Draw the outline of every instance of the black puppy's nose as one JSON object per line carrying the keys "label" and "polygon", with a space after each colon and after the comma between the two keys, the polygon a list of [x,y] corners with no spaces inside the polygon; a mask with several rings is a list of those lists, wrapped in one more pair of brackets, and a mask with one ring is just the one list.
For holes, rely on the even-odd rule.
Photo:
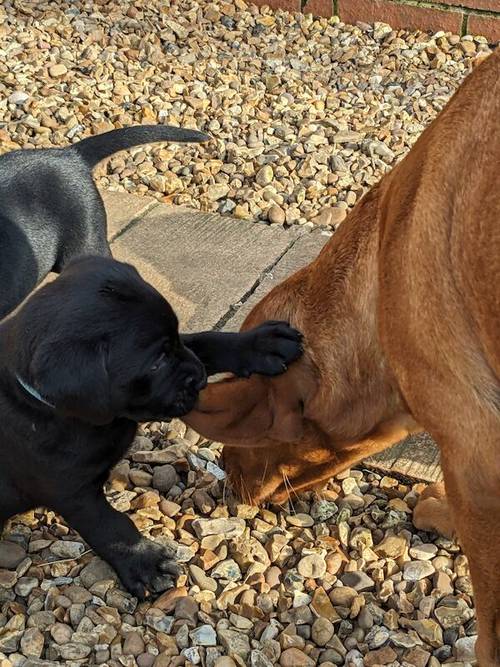
{"label": "black puppy's nose", "polygon": [[200,392],[206,386],[207,382],[207,378],[205,372],[199,373],[192,373],[188,374],[186,378],[184,383],[186,389],[195,391]]}

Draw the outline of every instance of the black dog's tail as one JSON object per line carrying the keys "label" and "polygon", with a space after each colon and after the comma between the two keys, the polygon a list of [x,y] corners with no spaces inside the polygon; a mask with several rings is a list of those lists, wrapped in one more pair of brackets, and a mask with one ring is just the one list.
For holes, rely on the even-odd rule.
{"label": "black dog's tail", "polygon": [[158,142],[207,142],[211,136],[197,130],[185,129],[167,125],[143,125],[118,129],[86,138],[79,142],[68,147],[68,150],[76,151],[85,161],[91,169],[101,161],[115,153],[137,145]]}

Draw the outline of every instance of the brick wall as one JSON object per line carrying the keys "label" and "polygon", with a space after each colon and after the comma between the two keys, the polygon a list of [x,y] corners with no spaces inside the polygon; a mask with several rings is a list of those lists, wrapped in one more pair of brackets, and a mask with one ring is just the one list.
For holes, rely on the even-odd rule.
{"label": "brick wall", "polygon": [[330,17],[336,14],[343,22],[352,23],[360,21],[369,23],[379,21],[388,23],[392,28],[415,28],[435,32],[442,30],[460,34],[484,35],[492,44],[500,42],[500,0],[253,0],[254,4],[267,5],[274,9],[280,8],[293,12],[311,13],[320,16]]}

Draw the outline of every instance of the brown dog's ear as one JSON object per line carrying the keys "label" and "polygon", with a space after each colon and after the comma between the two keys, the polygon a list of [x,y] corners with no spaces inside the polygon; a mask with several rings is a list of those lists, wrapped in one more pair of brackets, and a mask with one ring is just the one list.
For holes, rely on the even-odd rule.
{"label": "brown dog's ear", "polygon": [[210,383],[201,393],[196,408],[183,418],[184,422],[205,437],[219,442],[238,441],[248,438],[257,438],[263,435],[272,424],[272,419],[268,397],[268,388],[263,377],[255,375],[248,379],[234,378],[225,379],[219,382]]}
{"label": "brown dog's ear", "polygon": [[233,378],[210,384],[201,394],[197,408],[182,419],[203,436],[219,442],[235,445],[258,446],[258,440],[265,438],[290,442],[301,439],[303,431],[303,417],[304,403],[309,397],[312,385],[310,371],[304,362],[300,359],[282,376],[272,378],[255,375],[248,379]]}

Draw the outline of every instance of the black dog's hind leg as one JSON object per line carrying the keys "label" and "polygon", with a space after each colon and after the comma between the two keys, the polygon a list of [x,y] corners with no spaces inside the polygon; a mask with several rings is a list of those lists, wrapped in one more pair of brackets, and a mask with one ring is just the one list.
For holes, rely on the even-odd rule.
{"label": "black dog's hind leg", "polygon": [[284,322],[268,321],[250,330],[238,333],[222,332],[205,332],[181,335],[182,342],[199,358],[206,368],[207,375],[213,375],[218,373],[229,372],[239,377],[247,377],[254,373],[270,376],[278,375],[284,372],[288,365],[300,357],[302,353],[301,334]]}
{"label": "black dog's hind leg", "polygon": [[171,575],[176,575],[178,570],[163,547],[143,537],[129,518],[111,507],[107,501],[101,489],[93,488],[77,499],[66,500],[57,509],[71,526],[85,539],[95,552],[114,568],[125,588],[133,595],[143,600],[147,593],[157,593],[172,587],[174,583]]}

